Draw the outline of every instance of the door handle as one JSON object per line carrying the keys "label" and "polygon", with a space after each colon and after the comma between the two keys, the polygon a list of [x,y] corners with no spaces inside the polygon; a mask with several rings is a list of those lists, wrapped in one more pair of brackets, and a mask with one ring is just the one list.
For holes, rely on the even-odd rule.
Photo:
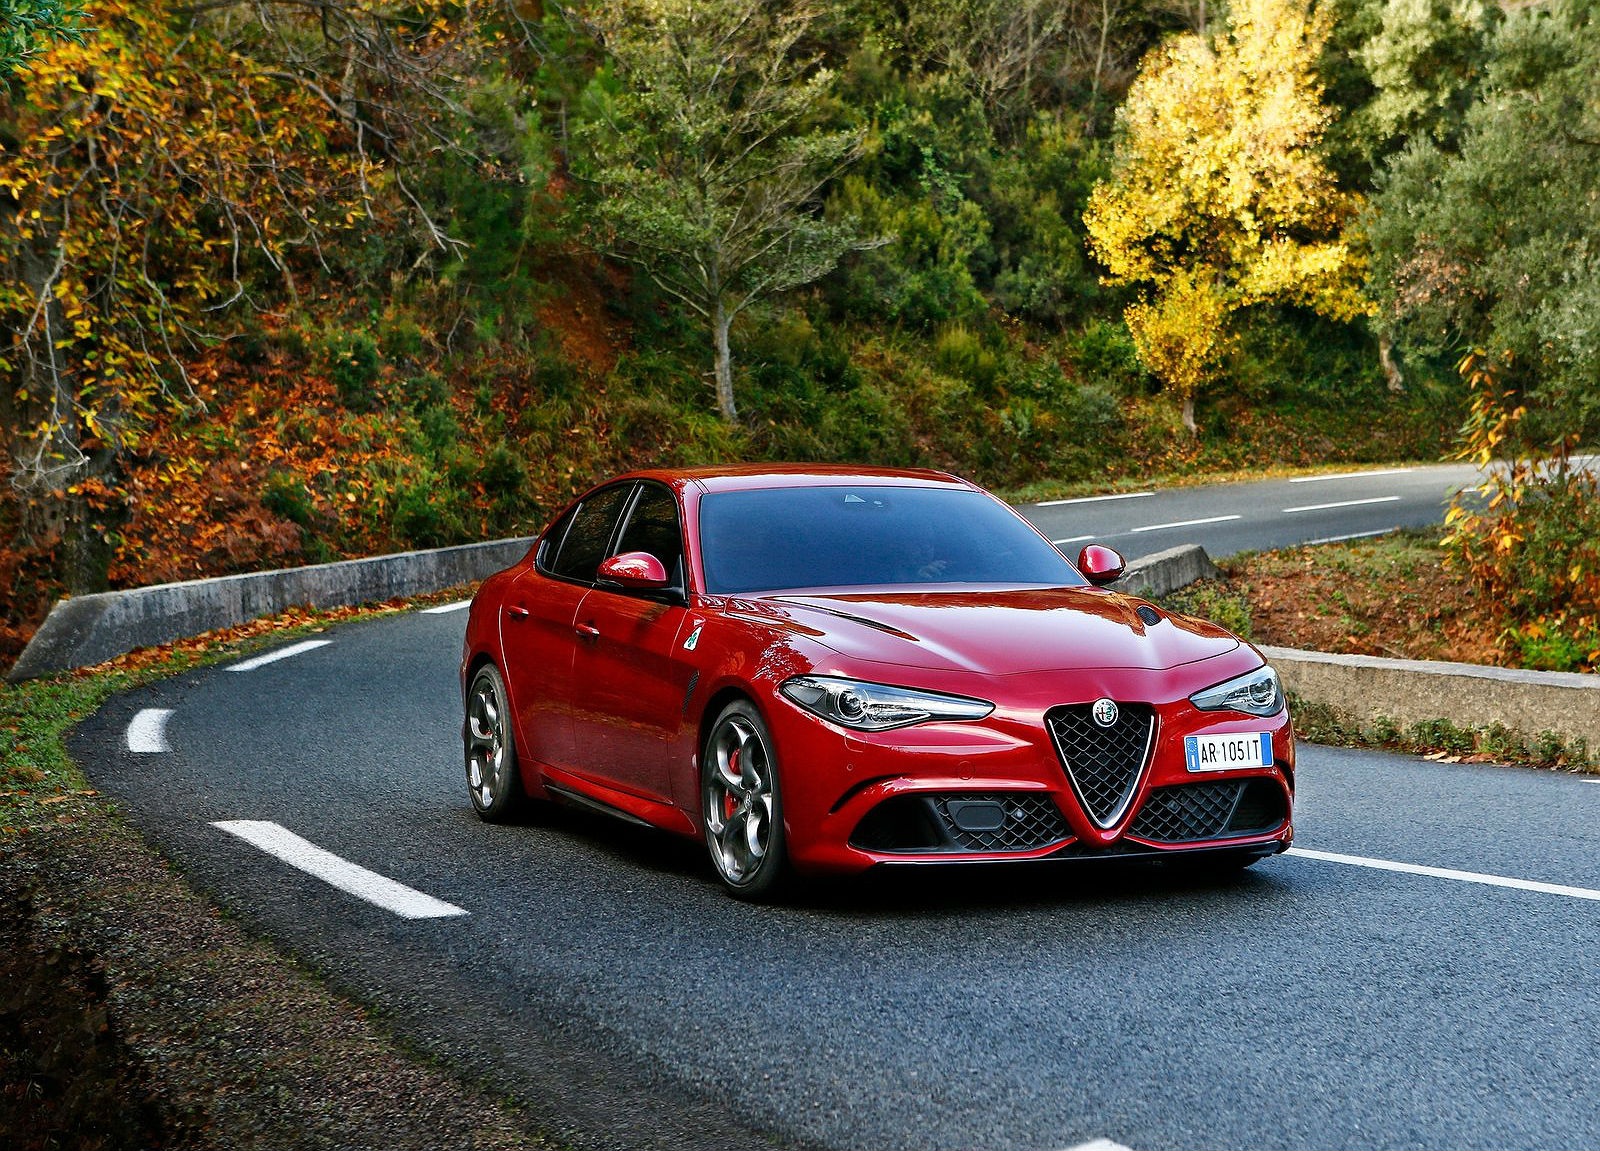
{"label": "door handle", "polygon": [[580,623],[574,625],[574,629],[577,634],[587,639],[594,639],[600,636],[600,629],[592,623]]}
{"label": "door handle", "polygon": [[529,617],[530,613],[529,609],[523,606],[506,606],[506,615],[515,620],[525,619]]}

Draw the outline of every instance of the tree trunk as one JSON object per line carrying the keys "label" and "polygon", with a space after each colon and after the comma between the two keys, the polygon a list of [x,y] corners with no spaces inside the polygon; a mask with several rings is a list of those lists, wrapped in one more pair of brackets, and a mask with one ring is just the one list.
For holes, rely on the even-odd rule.
{"label": "tree trunk", "polygon": [[1187,431],[1192,435],[1198,436],[1198,428],[1195,418],[1194,395],[1184,395],[1182,402],[1182,422]]}
{"label": "tree trunk", "polygon": [[[97,508],[85,494],[72,490],[80,482],[94,477],[116,492],[122,475],[116,445],[91,439],[78,424],[76,382],[71,365],[59,361],[55,342],[67,327],[62,307],[53,290],[62,269],[52,235],[23,250],[19,263],[23,282],[33,298],[43,301],[12,372],[0,378],[0,387],[6,394],[0,404],[0,422],[9,430],[4,442],[20,513],[15,542],[25,547],[54,548],[57,568],[70,593],[78,595],[106,590],[115,549],[110,533],[129,519],[128,509],[121,501]],[[106,412],[101,417],[110,423],[113,414]],[[28,401],[17,398],[25,390]]]}
{"label": "tree trunk", "polygon": [[1389,392],[1399,394],[1405,391],[1404,378],[1392,356],[1393,346],[1391,339],[1385,335],[1380,335],[1378,342],[1380,363],[1386,379]]}
{"label": "tree trunk", "polygon": [[1109,32],[1109,25],[1111,21],[1110,0],[1102,0],[1098,43],[1092,80],[1090,105],[1097,116],[1099,111],[1100,93]]}
{"label": "tree trunk", "polygon": [[715,354],[715,375],[717,399],[720,412],[724,419],[731,423],[738,419],[733,390],[729,336],[732,319],[722,299],[718,297],[714,306],[712,320]]}

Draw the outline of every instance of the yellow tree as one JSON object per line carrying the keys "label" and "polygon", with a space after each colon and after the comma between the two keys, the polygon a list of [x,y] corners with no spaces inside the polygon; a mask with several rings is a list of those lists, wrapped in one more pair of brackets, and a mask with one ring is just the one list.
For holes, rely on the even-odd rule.
{"label": "yellow tree", "polygon": [[1231,340],[1232,317],[1239,309],[1266,302],[1292,303],[1344,321],[1369,310],[1359,293],[1362,261],[1344,233],[1358,206],[1355,197],[1340,191],[1317,149],[1329,117],[1313,70],[1329,30],[1331,5],[1312,7],[1304,0],[1234,0],[1228,26],[1211,39],[1190,33],[1172,38],[1147,57],[1120,113],[1112,175],[1092,192],[1084,218],[1093,251],[1107,270],[1106,282],[1142,289],[1124,315],[1144,365],[1182,398],[1184,426],[1195,432],[1194,397],[1220,375]]}

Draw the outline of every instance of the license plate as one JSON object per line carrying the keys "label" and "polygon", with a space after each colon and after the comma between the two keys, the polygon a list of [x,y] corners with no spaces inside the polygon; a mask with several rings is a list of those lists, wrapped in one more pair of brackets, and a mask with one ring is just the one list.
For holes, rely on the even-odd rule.
{"label": "license plate", "polygon": [[1268,732],[1250,732],[1220,735],[1185,736],[1186,767],[1189,772],[1204,772],[1263,767],[1273,765],[1271,738]]}

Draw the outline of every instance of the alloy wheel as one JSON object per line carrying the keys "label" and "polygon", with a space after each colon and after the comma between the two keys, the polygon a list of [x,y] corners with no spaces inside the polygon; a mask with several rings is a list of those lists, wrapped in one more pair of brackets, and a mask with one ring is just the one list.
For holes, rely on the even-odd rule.
{"label": "alloy wheel", "polygon": [[776,811],[773,764],[763,735],[747,716],[736,713],[723,716],[708,742],[708,762],[703,791],[703,806],[708,845],[713,860],[723,880],[735,888],[750,884],[761,872],[773,848]]}

